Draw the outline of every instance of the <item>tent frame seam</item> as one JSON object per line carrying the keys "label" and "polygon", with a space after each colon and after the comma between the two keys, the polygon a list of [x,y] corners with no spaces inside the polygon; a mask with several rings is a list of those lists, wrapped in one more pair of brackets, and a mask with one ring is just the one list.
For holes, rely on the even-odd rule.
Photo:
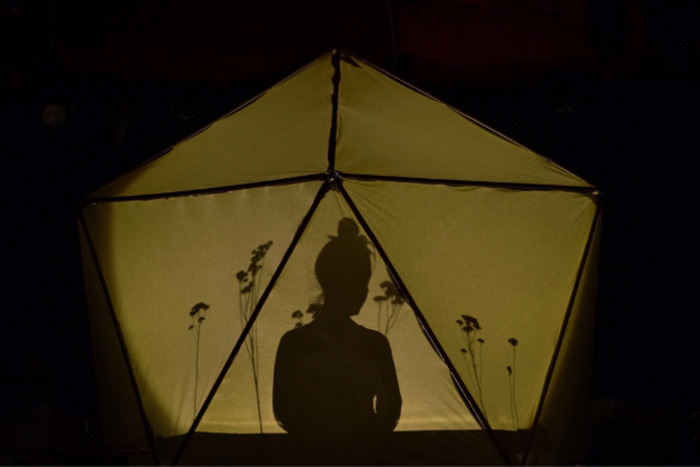
{"label": "tent frame seam", "polygon": [[322,59],[329,52],[326,52],[314,60],[298,68],[280,80],[275,82],[260,92],[218,117],[210,121],[198,129],[178,140],[173,144],[158,152],[154,155],[136,164],[125,172],[109,180],[96,189],[91,193],[98,193],[117,180],[155,161],[170,152],[177,146],[185,142],[210,128],[214,124],[231,116],[247,107],[267,94],[275,87],[293,78],[311,66],[317,61]]}
{"label": "tent frame seam", "polygon": [[537,425],[543,409],[553,375],[568,326],[584,271],[589,256],[591,245],[597,229],[601,214],[600,204],[596,203],[595,215],[590,228],[586,244],[580,261],[576,279],[568,303],[566,313],[559,334],[557,342],[547,373],[535,416],[533,422],[529,440],[526,444],[521,463],[524,467],[528,459],[537,429]]}
{"label": "tent frame seam", "polygon": [[339,95],[341,75],[340,57],[341,53],[338,49],[334,49],[331,56],[331,61],[334,71],[332,78],[331,111],[331,121],[327,156],[328,162],[328,173],[334,172],[335,168],[336,145],[338,130],[338,121]]}
{"label": "tent frame seam", "polygon": [[342,185],[342,180],[338,179],[336,186],[367,234],[384,262],[392,277],[396,282],[402,294],[411,307],[424,333],[430,344],[446,365],[462,399],[467,407],[481,427],[488,435],[497,451],[507,465],[515,465],[512,461],[492,428],[469,392],[454,366],[431,329],[422,313],[405,286],[388,256],[347,192]]}
{"label": "tent frame seam", "polygon": [[519,142],[500,132],[462,111],[448,104],[444,101],[412,84],[400,77],[369,62],[357,57],[352,57],[396,82],[438,103],[443,105],[463,118],[473,123],[495,135],[519,147],[532,153],[538,157],[555,166],[561,171],[574,178],[582,181],[590,185],[590,184],[574,173],[548,158]]}
{"label": "tent frame seam", "polygon": [[145,201],[158,200],[181,197],[190,197],[217,194],[248,189],[261,188],[282,185],[286,185],[311,181],[325,181],[328,177],[328,173],[318,173],[308,175],[246,183],[216,187],[169,192],[135,195],[108,197],[100,197],[86,198],[82,201],[83,205],[94,203],[108,203],[138,201]]}
{"label": "tent frame seam", "polygon": [[286,185],[311,181],[328,181],[333,178],[342,178],[347,180],[409,183],[431,185],[445,185],[459,187],[469,187],[500,188],[527,191],[562,191],[580,193],[585,195],[596,196],[600,195],[599,189],[592,187],[519,183],[476,181],[471,180],[443,179],[367,174],[350,173],[333,170],[332,171],[300,176],[217,187],[188,190],[147,194],[110,197],[103,197],[85,198],[82,202],[83,206],[93,203],[108,203],[157,200],[181,197],[203,196],[241,190]]}
{"label": "tent frame seam", "polygon": [[320,187],[308,211],[302,220],[291,242],[256,305],[223,367],[209,393],[192,424],[190,429],[181,443],[170,465],[177,465],[185,451],[198,426],[205,414],[217,391],[224,379],[255,323],[260,312],[264,306],[274,286],[282,273],[318,207],[330,187],[328,181]]}
{"label": "tent frame seam", "polygon": [[151,449],[151,453],[153,461],[158,466],[160,462],[154,433],[146,412],[126,344],[124,336],[118,321],[107,282],[98,257],[96,249],[88,228],[86,219],[83,211],[80,211],[79,221],[87,242],[92,260],[96,269],[104,297],[107,303],[112,324],[118,340],[123,360],[126,366],[133,392],[136,399],[143,426]]}
{"label": "tent frame seam", "polygon": [[472,180],[449,179],[416,177],[383,175],[337,172],[341,177],[349,180],[368,181],[378,181],[399,182],[419,184],[434,185],[469,186],[488,188],[502,188],[526,191],[564,191],[596,195],[599,193],[597,188],[590,186],[562,185],[557,185],[530,183],[504,182],[495,182]]}

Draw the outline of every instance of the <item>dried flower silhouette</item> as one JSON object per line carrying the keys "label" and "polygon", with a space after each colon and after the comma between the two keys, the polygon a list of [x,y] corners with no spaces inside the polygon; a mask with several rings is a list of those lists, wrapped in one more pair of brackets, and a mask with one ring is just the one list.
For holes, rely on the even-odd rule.
{"label": "dried flower silhouette", "polygon": [[[482,330],[481,326],[476,318],[469,315],[464,314],[455,322],[459,325],[465,345],[460,351],[464,360],[468,376],[476,384],[474,384],[477,401],[481,407],[484,415],[486,418],[486,410],[483,399],[482,385],[483,363],[483,346],[485,342],[483,338],[477,337],[477,333]],[[506,367],[509,379],[509,384],[511,416],[514,428],[517,432],[519,425],[518,414],[515,396],[516,390],[515,380],[516,376],[515,370],[516,366],[516,349],[519,341],[515,338],[509,338],[507,342],[512,348],[512,363]]]}
{"label": "dried flower silhouette", "polygon": [[[463,314],[456,322],[460,327],[462,336],[465,346],[460,351],[462,355],[469,374],[475,383],[477,399],[485,416],[486,416],[486,411],[483,399],[482,388],[483,356],[483,346],[485,342],[483,338],[477,338],[477,333],[482,329],[477,319],[469,315]],[[478,350],[474,349],[478,343]]]}
{"label": "dried flower silhouette", "polygon": [[[236,275],[239,287],[239,317],[242,327],[245,327],[255,309],[258,302],[265,256],[273,242],[269,241],[260,245],[251,252],[251,259],[247,270],[240,270]],[[252,365],[260,432],[263,432],[260,400],[259,387],[259,366],[258,351],[257,328],[256,324],[253,324],[245,340],[245,347]]]}
{"label": "dried flower silhouette", "polygon": [[519,423],[515,395],[515,383],[516,353],[516,349],[518,344],[518,340],[514,338],[509,338],[508,342],[512,347],[513,352],[512,355],[512,365],[506,367],[509,376],[510,388],[510,392],[511,408],[512,418],[514,425],[514,429],[517,431],[519,427]]}
{"label": "dried flower silhouette", "polygon": [[205,319],[206,312],[211,307],[203,302],[199,302],[191,308],[189,315],[193,322],[188,328],[194,340],[196,351],[195,359],[194,400],[194,415],[196,418],[197,406],[197,402],[199,363],[200,335],[202,325]]}
{"label": "dried flower silhouette", "polygon": [[378,314],[377,321],[378,330],[386,336],[397,321],[402,307],[405,302],[403,298],[392,281],[388,280],[381,283],[380,286],[384,291],[384,295],[379,295],[374,297],[374,301],[378,304]]}
{"label": "dried flower silhouette", "polygon": [[[296,320],[295,329],[301,327],[307,324],[304,320],[304,313],[300,310],[295,310],[292,314],[292,319]],[[311,315],[311,320],[314,320],[318,315],[321,310],[322,305],[314,303],[309,305],[305,313]]]}
{"label": "dried flower silhouette", "polygon": [[302,311],[300,310],[295,310],[292,314],[292,319],[298,320],[295,324],[295,328],[301,327],[305,324],[303,319],[304,315]]}

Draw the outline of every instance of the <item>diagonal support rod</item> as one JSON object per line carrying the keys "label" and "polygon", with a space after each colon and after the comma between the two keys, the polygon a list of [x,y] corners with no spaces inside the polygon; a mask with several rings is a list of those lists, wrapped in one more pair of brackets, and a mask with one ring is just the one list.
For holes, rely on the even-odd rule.
{"label": "diagonal support rod", "polygon": [[589,253],[598,225],[601,214],[601,209],[600,204],[597,204],[594,218],[590,229],[585,247],[582,255],[574,285],[570,297],[566,312],[552,358],[546,375],[544,384],[533,422],[532,428],[522,459],[521,465],[525,465],[531,450],[532,445],[534,441],[537,428],[549,387],[553,377],[554,371],[572,312],[580,283],[582,279],[584,270],[589,257]]}
{"label": "diagonal support rod", "polygon": [[286,251],[280,263],[273,274],[267,286],[263,292],[251,315],[220,373],[202,406],[189,431],[180,445],[177,452],[172,461],[172,465],[177,465],[201,420],[206,412],[218,389],[222,383],[230,367],[235,359],[248,336],[261,310],[265,304],[273,288],[280,276],[301,238],[312,217],[321,201],[329,189],[330,185],[327,181],[320,188],[315,197],[309,210],[299,225],[290,245]]}
{"label": "diagonal support rod", "polygon": [[151,451],[152,459],[155,465],[160,465],[154,433],[147,415],[140,392],[124,337],[119,324],[107,282],[98,257],[96,248],[88,229],[84,211],[80,211],[79,222],[89,248],[90,254],[94,263],[105,299],[107,303],[110,316],[119,344],[121,352],[129,377],[131,386],[136,399],[144,430],[146,434]]}
{"label": "diagonal support rod", "polygon": [[352,199],[342,185],[342,179],[336,179],[336,186],[369,237],[400,289],[402,294],[413,310],[422,329],[429,340],[431,345],[446,365],[462,399],[476,420],[486,432],[504,461],[508,465],[515,465],[512,461],[483,414],[466,387],[454,366],[431,329],[422,313],[403,282],[394,266]]}
{"label": "diagonal support rod", "polygon": [[338,120],[339,90],[341,77],[340,56],[341,52],[337,49],[335,49],[332,54],[331,60],[334,72],[332,79],[333,90],[331,97],[331,103],[332,107],[331,112],[331,123],[328,148],[328,173],[335,171],[335,162]]}

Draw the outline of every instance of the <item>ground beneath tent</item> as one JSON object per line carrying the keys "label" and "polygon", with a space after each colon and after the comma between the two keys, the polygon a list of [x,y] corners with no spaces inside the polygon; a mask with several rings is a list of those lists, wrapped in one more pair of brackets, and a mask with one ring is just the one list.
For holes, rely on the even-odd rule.
{"label": "ground beneath tent", "polygon": [[[465,465],[465,460],[471,465],[503,465],[502,460],[484,432],[468,431],[431,431],[427,432],[395,432],[382,438],[364,442],[336,443],[303,441],[286,434],[253,434],[239,435],[204,433],[196,433],[190,441],[186,450],[179,463],[185,465],[360,465]],[[526,439],[527,432],[523,430],[516,434],[512,432],[495,432],[505,445],[513,445]],[[175,437],[162,441],[164,457],[173,452],[184,437]]]}

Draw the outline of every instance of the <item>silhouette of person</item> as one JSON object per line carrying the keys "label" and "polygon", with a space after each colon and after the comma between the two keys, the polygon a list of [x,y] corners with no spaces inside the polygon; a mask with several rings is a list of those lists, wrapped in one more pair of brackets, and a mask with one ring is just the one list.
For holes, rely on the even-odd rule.
{"label": "silhouette of person", "polygon": [[323,293],[323,305],[312,322],[287,332],[280,341],[275,364],[273,390],[273,410],[278,423],[289,433],[310,439],[341,442],[368,439],[393,430],[398,422],[402,402],[390,346],[386,336],[357,324],[350,317],[358,314],[367,297],[371,267],[370,252],[354,220],[345,217],[338,223],[338,237],[331,237],[320,253],[315,264],[315,271]]}

